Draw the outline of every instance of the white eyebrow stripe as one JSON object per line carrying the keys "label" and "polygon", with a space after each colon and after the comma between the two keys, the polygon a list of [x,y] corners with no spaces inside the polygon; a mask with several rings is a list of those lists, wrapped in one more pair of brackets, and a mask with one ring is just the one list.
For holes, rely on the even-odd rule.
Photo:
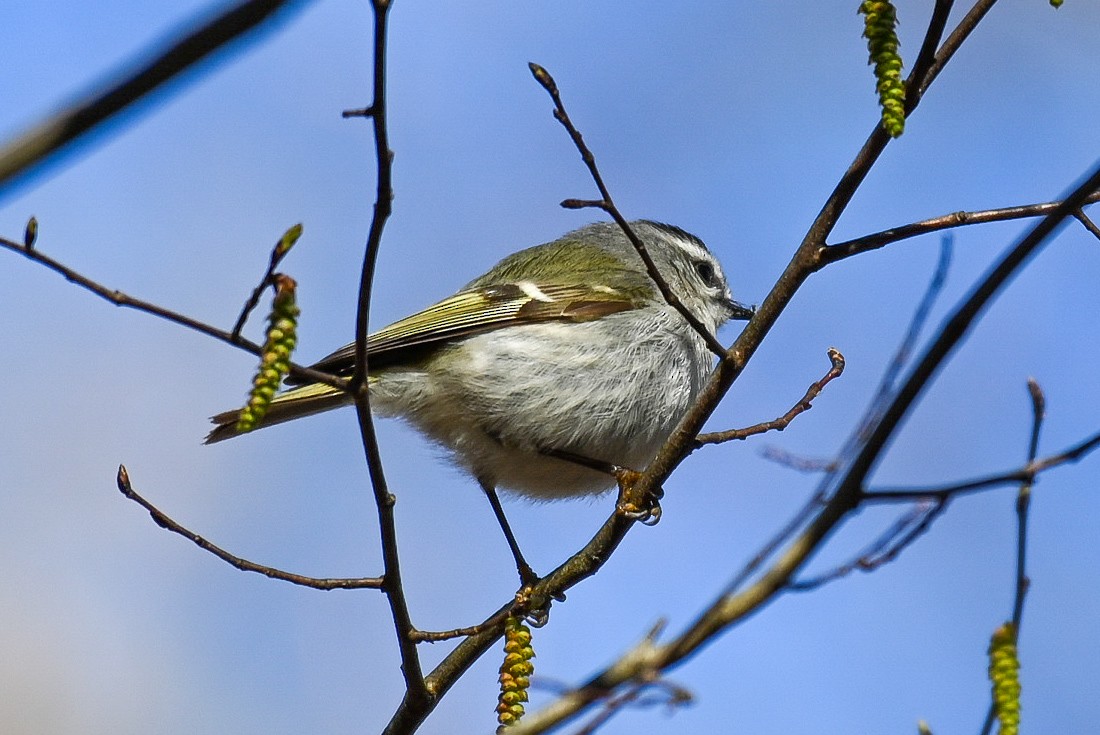
{"label": "white eyebrow stripe", "polygon": [[683,250],[695,258],[710,261],[716,260],[713,255],[706,249],[701,247],[695,243],[685,239],[676,238],[672,241]]}
{"label": "white eyebrow stripe", "polygon": [[542,302],[551,303],[556,301],[542,291],[533,283],[529,281],[521,281],[516,283],[516,286],[528,296],[533,299]]}

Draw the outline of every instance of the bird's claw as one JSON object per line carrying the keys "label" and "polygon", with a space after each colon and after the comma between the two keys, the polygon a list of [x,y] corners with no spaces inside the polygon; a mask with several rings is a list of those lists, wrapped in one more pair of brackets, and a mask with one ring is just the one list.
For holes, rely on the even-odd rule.
{"label": "bird's claw", "polygon": [[663,488],[657,488],[643,495],[637,491],[635,486],[642,476],[639,472],[624,468],[616,468],[615,475],[620,491],[616,512],[623,517],[650,526],[656,525],[660,521],[662,514],[660,501],[664,494]]}

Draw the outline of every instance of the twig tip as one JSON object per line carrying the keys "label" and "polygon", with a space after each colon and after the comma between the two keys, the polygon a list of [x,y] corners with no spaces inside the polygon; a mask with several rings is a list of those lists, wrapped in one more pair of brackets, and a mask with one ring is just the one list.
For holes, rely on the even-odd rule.
{"label": "twig tip", "polygon": [[556,84],[553,78],[545,68],[534,62],[529,62],[528,65],[531,72],[538,83],[552,95],[556,95],[558,91]]}
{"label": "twig tip", "polygon": [[116,478],[116,482],[119,489],[123,494],[129,496],[132,492],[132,488],[127,469],[123,464],[120,464],[118,470]]}
{"label": "twig tip", "polygon": [[1045,415],[1045,395],[1037,380],[1033,377],[1029,377],[1027,381],[1027,386],[1031,399],[1033,408],[1033,412],[1037,419],[1041,420]]}
{"label": "twig tip", "polygon": [[25,227],[23,244],[24,244],[25,249],[29,251],[33,249],[38,235],[38,222],[35,216],[31,216],[27,222]]}

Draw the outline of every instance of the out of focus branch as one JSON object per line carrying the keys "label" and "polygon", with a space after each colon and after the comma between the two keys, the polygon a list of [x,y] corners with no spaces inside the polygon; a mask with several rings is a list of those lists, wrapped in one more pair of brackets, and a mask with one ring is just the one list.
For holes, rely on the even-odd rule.
{"label": "out of focus branch", "polygon": [[303,4],[302,0],[245,0],[234,5],[157,51],[151,60],[129,71],[124,79],[104,89],[98,90],[35,125],[0,149],[0,195],[16,177],[72,143],[80,137],[210,55],[264,22],[286,5]]}

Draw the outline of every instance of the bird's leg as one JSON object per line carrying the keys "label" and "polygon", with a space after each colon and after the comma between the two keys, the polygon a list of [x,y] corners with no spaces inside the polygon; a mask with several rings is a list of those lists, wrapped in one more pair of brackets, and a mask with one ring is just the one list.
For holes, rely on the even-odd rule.
{"label": "bird's leg", "polygon": [[641,476],[639,472],[601,460],[597,460],[565,450],[550,449],[541,451],[546,455],[574,463],[614,477],[619,489],[619,496],[615,512],[625,517],[651,526],[659,522],[662,512],[660,501],[664,493],[663,488],[659,488],[639,498],[634,486]]}
{"label": "bird's leg", "polygon": [[490,503],[498,523],[504,534],[514,559],[522,586],[531,586],[539,581],[539,577],[525,560],[505,515],[494,485],[479,478],[478,481]]}

